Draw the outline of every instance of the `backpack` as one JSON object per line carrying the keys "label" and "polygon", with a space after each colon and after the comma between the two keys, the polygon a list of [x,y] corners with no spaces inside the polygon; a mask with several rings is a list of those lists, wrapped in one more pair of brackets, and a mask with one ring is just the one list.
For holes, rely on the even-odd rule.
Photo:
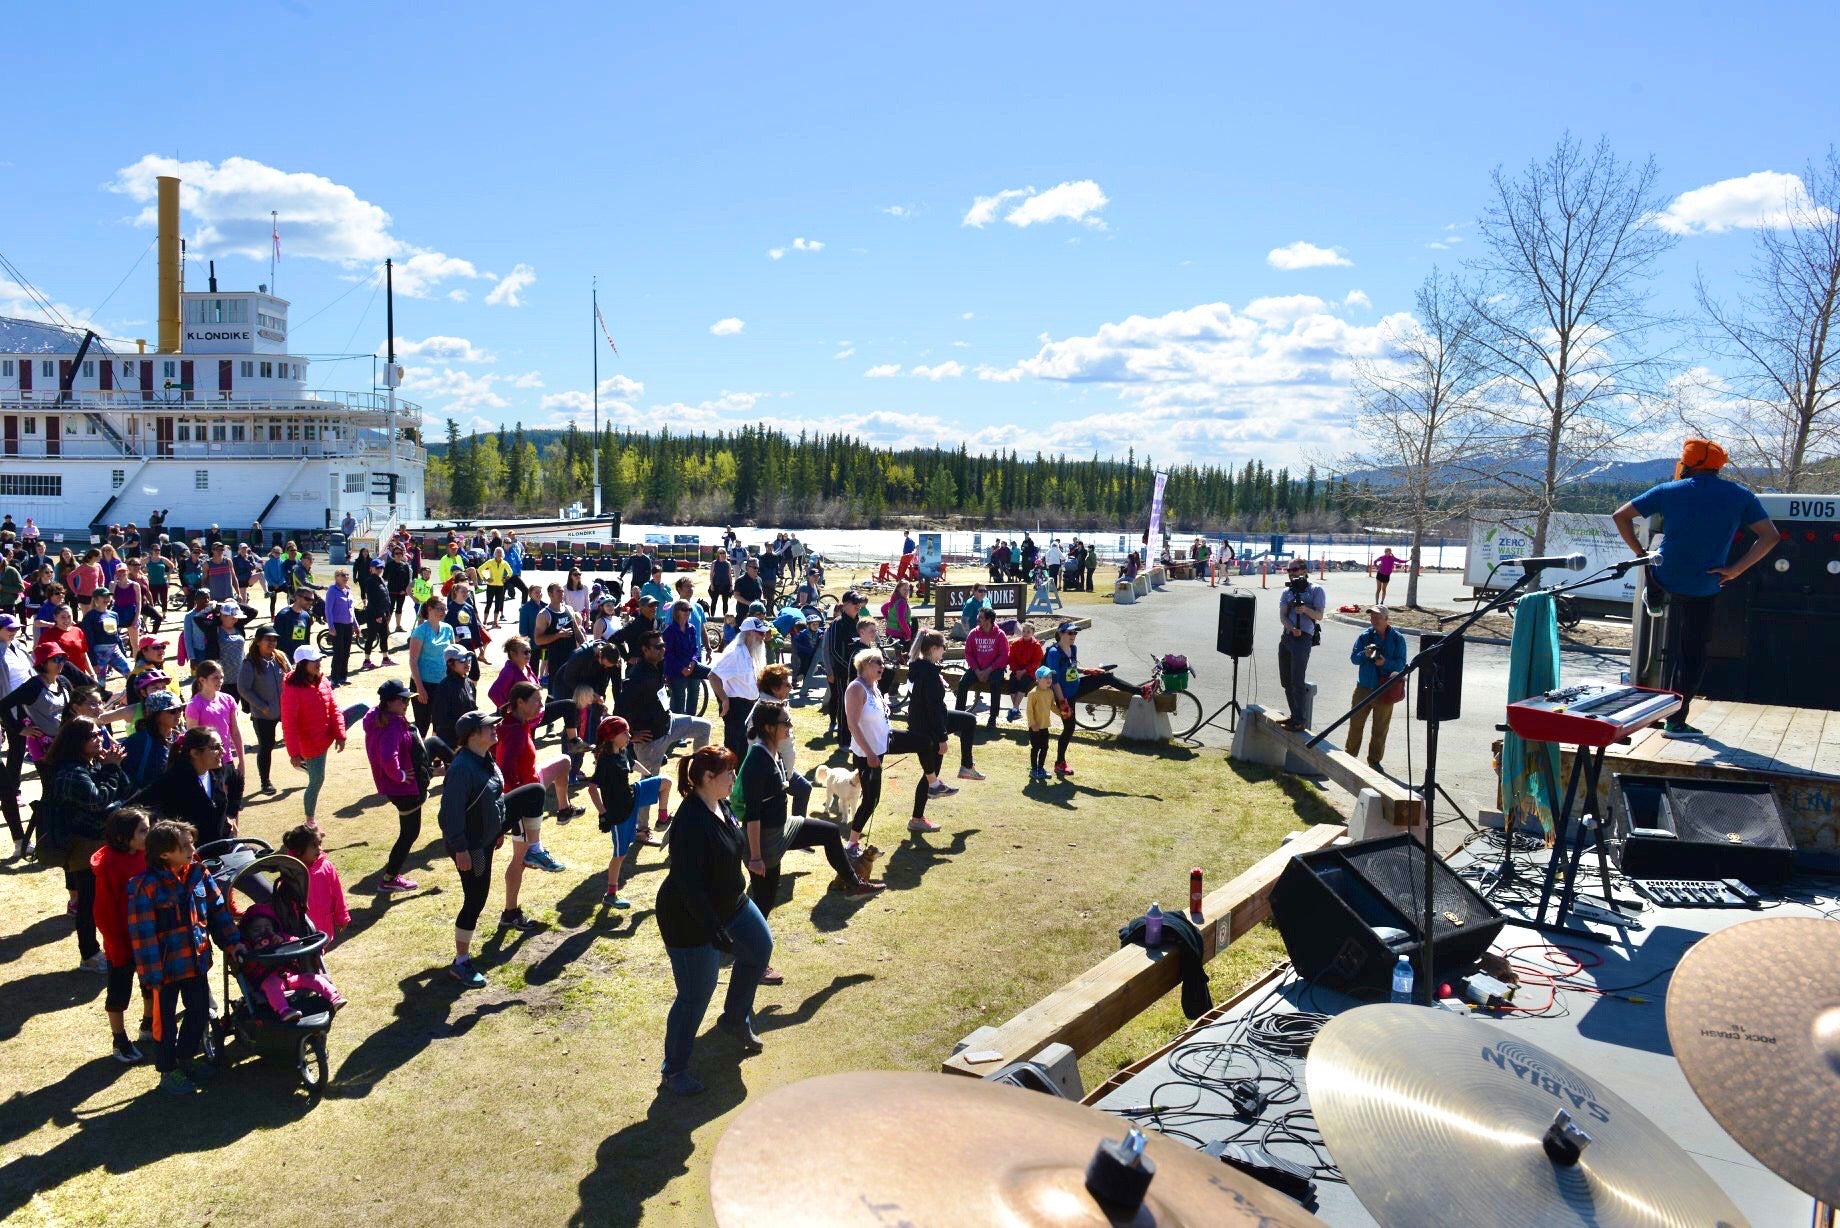
{"label": "backpack", "polygon": [[[742,772],[737,771],[729,799],[731,812],[737,824],[744,824],[746,820],[746,803],[742,785]],[[743,758],[743,766],[747,759],[761,750],[758,746],[750,745]]]}

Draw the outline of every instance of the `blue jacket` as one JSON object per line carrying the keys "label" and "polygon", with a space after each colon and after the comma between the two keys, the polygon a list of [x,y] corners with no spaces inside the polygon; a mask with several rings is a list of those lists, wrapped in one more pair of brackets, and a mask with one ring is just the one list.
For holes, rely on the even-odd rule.
{"label": "blue jacket", "polygon": [[683,670],[697,660],[700,654],[701,639],[694,623],[680,626],[673,620],[662,628],[665,651],[663,668],[666,679],[674,679],[682,676]]}
{"label": "blue jacket", "polygon": [[[1407,663],[1408,651],[1405,638],[1399,630],[1389,625],[1384,637],[1379,637],[1371,626],[1357,637],[1350,655],[1351,661],[1359,666],[1357,684],[1371,690],[1379,685],[1382,675],[1396,674],[1404,669]],[[1382,661],[1377,665],[1366,656],[1367,649],[1378,644]]]}
{"label": "blue jacket", "polygon": [[262,567],[265,585],[272,590],[281,588],[287,581],[287,564],[284,558],[277,556],[272,556],[264,560]]}

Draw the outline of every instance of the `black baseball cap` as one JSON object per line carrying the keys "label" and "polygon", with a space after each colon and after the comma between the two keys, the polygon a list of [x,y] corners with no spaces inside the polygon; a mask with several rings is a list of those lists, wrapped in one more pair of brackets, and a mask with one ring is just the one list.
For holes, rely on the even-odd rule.
{"label": "black baseball cap", "polygon": [[379,701],[384,702],[394,700],[411,698],[412,693],[407,684],[401,680],[391,679],[382,683],[378,689]]}
{"label": "black baseball cap", "polygon": [[493,727],[503,719],[495,712],[472,711],[461,716],[456,723],[456,734],[462,744],[483,729]]}
{"label": "black baseball cap", "polygon": [[861,603],[865,600],[862,595],[852,589],[845,592],[839,600],[843,603]]}

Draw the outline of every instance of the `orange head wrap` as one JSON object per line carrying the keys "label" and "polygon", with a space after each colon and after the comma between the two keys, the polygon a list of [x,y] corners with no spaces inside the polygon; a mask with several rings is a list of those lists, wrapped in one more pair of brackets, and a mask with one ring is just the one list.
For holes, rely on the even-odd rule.
{"label": "orange head wrap", "polygon": [[1723,467],[1728,461],[1728,452],[1716,442],[1698,437],[1690,437],[1684,442],[1676,471],[1676,478],[1684,476],[1690,471],[1708,470],[1715,471]]}

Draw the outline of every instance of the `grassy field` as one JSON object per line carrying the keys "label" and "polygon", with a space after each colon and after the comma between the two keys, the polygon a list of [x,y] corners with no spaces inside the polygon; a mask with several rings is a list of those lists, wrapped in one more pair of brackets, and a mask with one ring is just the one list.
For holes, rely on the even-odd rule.
{"label": "grassy field", "polygon": [[[1116,948],[1116,929],[1151,901],[1180,901],[1194,864],[1216,885],[1274,847],[1288,829],[1334,816],[1313,791],[1234,769],[1220,752],[1134,751],[1078,737],[1072,783],[1024,788],[1027,744],[1009,726],[977,756],[989,778],[930,808],[943,832],[909,838],[897,821],[915,770],[912,759],[893,763],[874,831],[891,891],[865,903],[824,892],[829,872],[820,854],[789,854],[784,901],[771,918],[785,985],[761,989],[758,1024],[767,1052],[745,1060],[718,1032],[701,1039],[692,1066],[710,1090],[685,1101],[657,1093],[663,1021],[673,990],[651,909],[665,854],[647,848],[629,879],[630,913],[600,909],[606,842],[589,817],[545,833],[567,873],[526,873],[523,902],[545,929],[483,946],[487,989],[465,992],[444,975],[459,892],[429,820],[408,872],[421,890],[392,900],[374,895],[395,812],[374,803],[360,739],[333,760],[321,809],[355,920],[329,958],[330,973],[351,1002],[330,1033],[333,1088],[312,1108],[286,1071],[248,1059],[220,1075],[205,1095],[178,1102],[150,1096],[151,1066],[123,1067],[110,1059],[100,976],[78,971],[57,873],[7,865],[0,881],[0,1217],[14,1224],[323,1223],[330,1217],[421,1224],[462,1216],[478,1224],[693,1224],[707,1222],[706,1169],[726,1118],[751,1095],[818,1073],[855,1069],[934,1069],[961,1035],[1010,1015]],[[1173,994],[1082,1063],[1089,1084],[1173,1034],[1183,1023]],[[274,841],[299,819],[302,776],[277,759],[279,794],[246,809],[243,831]],[[1282,951],[1268,928],[1239,943],[1213,968],[1218,995],[1268,966]],[[816,708],[797,710],[801,743],[823,728]],[[375,670],[342,694],[356,700],[388,674]],[[503,882],[496,881],[486,917],[495,917]]]}

